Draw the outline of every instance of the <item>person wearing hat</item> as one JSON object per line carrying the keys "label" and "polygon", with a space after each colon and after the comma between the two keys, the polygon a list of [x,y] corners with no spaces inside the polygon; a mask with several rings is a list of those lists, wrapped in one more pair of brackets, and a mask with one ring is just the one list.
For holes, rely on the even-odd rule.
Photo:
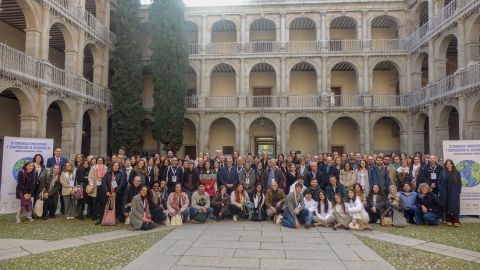
{"label": "person wearing hat", "polygon": [[182,186],[184,190],[188,195],[189,201],[191,198],[192,193],[196,190],[199,184],[199,174],[197,170],[195,168],[195,164],[194,160],[190,160],[189,162],[188,160],[188,165],[183,175],[183,179]]}

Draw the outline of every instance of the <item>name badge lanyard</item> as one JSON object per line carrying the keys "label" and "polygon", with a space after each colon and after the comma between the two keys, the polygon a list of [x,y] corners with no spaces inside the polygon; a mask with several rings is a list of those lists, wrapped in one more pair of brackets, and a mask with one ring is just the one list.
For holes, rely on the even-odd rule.
{"label": "name badge lanyard", "polygon": [[437,178],[437,173],[436,175],[435,170],[437,166],[436,164],[433,168],[431,167],[429,168],[432,168],[431,174],[431,178],[432,180],[436,180]]}
{"label": "name badge lanyard", "polygon": [[177,176],[176,178],[176,172],[178,168],[177,166],[174,171],[173,167],[170,166],[170,169],[173,174],[172,177],[172,182],[173,182],[175,183],[177,179],[176,180]]}

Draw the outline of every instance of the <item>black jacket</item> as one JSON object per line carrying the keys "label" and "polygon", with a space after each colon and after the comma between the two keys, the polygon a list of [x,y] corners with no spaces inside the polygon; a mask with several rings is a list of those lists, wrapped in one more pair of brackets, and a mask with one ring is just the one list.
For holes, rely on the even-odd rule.
{"label": "black jacket", "polygon": [[415,203],[418,209],[421,211],[421,205],[425,206],[428,210],[438,215],[441,215],[443,207],[442,203],[439,199],[437,195],[432,192],[428,192],[423,198],[419,195],[418,194]]}

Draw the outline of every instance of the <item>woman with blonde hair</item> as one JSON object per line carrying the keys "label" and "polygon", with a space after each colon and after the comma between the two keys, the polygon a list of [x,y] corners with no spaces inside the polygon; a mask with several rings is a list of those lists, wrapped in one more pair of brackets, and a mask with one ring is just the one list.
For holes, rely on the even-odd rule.
{"label": "woman with blonde hair", "polygon": [[65,203],[65,216],[67,220],[76,218],[77,199],[72,196],[72,191],[75,186],[76,188],[76,181],[75,173],[74,169],[75,169],[74,165],[69,161],[64,165],[60,178],[60,182],[62,186],[61,194]]}

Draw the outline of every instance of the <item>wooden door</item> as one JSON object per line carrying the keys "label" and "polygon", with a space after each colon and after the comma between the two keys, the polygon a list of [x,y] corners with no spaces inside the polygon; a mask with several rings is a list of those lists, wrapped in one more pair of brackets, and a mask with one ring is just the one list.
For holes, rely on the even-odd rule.
{"label": "wooden door", "polygon": [[331,153],[338,152],[339,155],[342,155],[345,151],[345,147],[343,146],[331,146]]}

